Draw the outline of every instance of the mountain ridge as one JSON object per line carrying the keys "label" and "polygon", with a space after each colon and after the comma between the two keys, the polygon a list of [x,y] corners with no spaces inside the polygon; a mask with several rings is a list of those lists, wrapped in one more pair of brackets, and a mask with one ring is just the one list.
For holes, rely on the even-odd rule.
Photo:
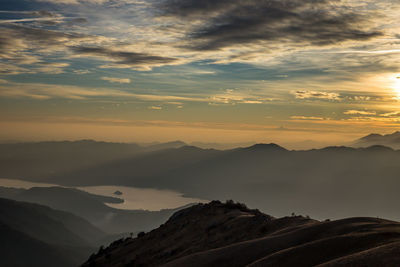
{"label": "mountain ridge", "polygon": [[383,134],[385,135],[373,133],[356,140],[352,143],[352,146],[357,147],[367,147],[376,145],[380,145],[390,147],[393,149],[400,149],[400,131],[397,131],[390,134]]}
{"label": "mountain ridge", "polygon": [[[328,265],[336,261],[341,261],[345,263],[352,261],[356,263],[361,262],[359,255],[375,249],[380,250],[384,246],[393,246],[385,251],[387,258],[392,260],[392,264],[400,263],[400,259],[396,251],[400,250],[400,223],[383,219],[362,217],[350,218],[332,221],[319,221],[304,217],[295,215],[277,218],[264,214],[257,210],[247,208],[244,204],[236,203],[229,201],[222,203],[217,200],[206,204],[200,204],[175,213],[165,224],[147,233],[142,233],[136,238],[128,238],[114,243],[100,252],[94,255],[81,266],[113,267],[128,266],[202,266],[310,266],[321,264]],[[379,261],[379,255],[371,256],[371,261]]]}

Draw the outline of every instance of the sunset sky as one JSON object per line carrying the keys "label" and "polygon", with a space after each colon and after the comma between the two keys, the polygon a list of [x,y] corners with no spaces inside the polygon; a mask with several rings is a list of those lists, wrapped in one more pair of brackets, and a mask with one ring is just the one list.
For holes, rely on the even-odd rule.
{"label": "sunset sky", "polygon": [[371,132],[389,133],[400,129],[400,2],[391,0],[372,1],[346,0],[293,0],[289,1],[257,0],[119,0],[1,0],[0,6],[0,141],[84,139],[135,142],[166,141],[174,140],[212,142],[275,142],[286,144],[311,140],[325,144],[348,142]]}

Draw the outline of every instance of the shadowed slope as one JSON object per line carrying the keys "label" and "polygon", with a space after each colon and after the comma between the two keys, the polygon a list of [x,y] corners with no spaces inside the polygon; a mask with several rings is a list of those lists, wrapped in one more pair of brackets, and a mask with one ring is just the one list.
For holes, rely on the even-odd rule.
{"label": "shadowed slope", "polygon": [[286,217],[277,219],[262,213],[257,210],[250,210],[243,205],[230,202],[225,204],[215,201],[208,204],[199,205],[177,212],[163,225],[157,229],[133,239],[122,240],[119,244],[114,244],[99,254],[91,258],[84,266],[225,266],[312,266],[336,261],[341,262],[352,262],[357,266],[362,257],[375,262],[379,260],[376,250],[383,253],[398,264],[397,245],[390,246],[394,242],[400,242],[400,224],[396,222],[374,218],[352,218],[334,221],[321,222],[298,216]]}
{"label": "shadowed slope", "polygon": [[3,252],[8,251],[8,255],[0,257],[0,266],[74,266],[86,258],[95,247],[97,247],[96,241],[105,237],[104,233],[83,219],[72,214],[66,212],[55,210],[45,206],[0,198],[0,244]]}
{"label": "shadowed slope", "polygon": [[60,267],[66,267],[73,266],[79,263],[74,255],[70,255],[61,248],[47,244],[24,233],[16,230],[4,224],[0,223],[0,234],[1,238],[0,247],[1,252],[0,263],[1,266],[23,267],[28,266],[51,266],[53,263]]}

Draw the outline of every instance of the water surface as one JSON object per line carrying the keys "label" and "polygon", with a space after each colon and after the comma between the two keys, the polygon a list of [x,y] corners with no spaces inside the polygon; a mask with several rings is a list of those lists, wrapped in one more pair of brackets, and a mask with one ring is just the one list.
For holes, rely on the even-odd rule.
{"label": "water surface", "polygon": [[[122,186],[85,186],[76,188],[93,194],[116,197],[124,199],[124,203],[116,204],[106,203],[108,206],[119,209],[123,209],[134,210],[141,209],[153,211],[180,207],[191,203],[206,202],[204,200],[193,198],[184,197],[182,193],[169,190],[165,190],[142,188]],[[34,187],[43,187],[60,186],[60,185],[19,180],[13,179],[0,179],[0,186],[27,189]],[[117,195],[113,193],[120,191],[123,195]]]}

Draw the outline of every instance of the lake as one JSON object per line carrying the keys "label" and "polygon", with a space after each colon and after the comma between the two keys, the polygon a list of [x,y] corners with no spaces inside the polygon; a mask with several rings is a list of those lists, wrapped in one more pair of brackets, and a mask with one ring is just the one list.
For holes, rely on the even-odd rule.
{"label": "lake", "polygon": [[[124,203],[116,204],[112,204],[106,203],[108,206],[119,209],[135,210],[140,209],[153,211],[157,211],[163,209],[168,209],[180,207],[192,203],[207,202],[206,200],[184,197],[182,193],[169,190],[163,190],[155,189],[120,186],[87,186],[83,187],[76,187],[76,188],[93,194],[116,197],[124,199]],[[59,186],[61,185],[34,182],[12,179],[0,179],[0,186],[16,188],[21,188],[28,189],[34,187],[44,187]],[[113,194],[117,191],[122,192],[122,195]]]}

